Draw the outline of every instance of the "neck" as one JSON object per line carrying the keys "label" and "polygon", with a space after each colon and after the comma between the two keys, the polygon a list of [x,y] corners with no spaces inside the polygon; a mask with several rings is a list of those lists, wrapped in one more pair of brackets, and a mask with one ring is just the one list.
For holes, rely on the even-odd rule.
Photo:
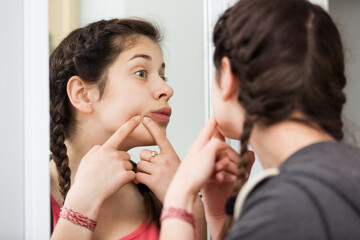
{"label": "neck", "polygon": [[263,167],[266,168],[278,167],[293,154],[299,150],[307,146],[318,142],[329,141],[334,141],[334,138],[325,132],[319,129],[305,125],[306,124],[289,121],[285,121],[269,127],[266,127],[255,125],[253,129],[249,143],[254,149]]}
{"label": "neck", "polygon": [[[75,175],[79,166],[80,162],[85,155],[90,151],[90,149],[96,145],[103,145],[107,140],[110,136],[110,134],[104,134],[104,132],[98,132],[94,130],[89,131],[86,129],[93,129],[90,127],[86,127],[82,128],[77,128],[74,133],[65,142],[67,149],[67,153],[69,160],[69,166],[71,170],[71,180],[73,184]],[[121,151],[127,151],[131,148],[127,146],[120,146],[118,150]]]}
{"label": "neck", "polygon": [[[107,214],[113,215],[117,212],[119,216],[129,217],[131,215],[137,216],[141,219],[143,218],[143,214],[142,197],[136,185],[132,182],[125,185],[121,188],[113,195],[104,202],[102,206],[102,213],[106,215]],[[73,184],[77,170],[82,159],[90,150],[93,146],[98,145],[102,145],[106,140],[106,136],[102,140],[102,135],[95,132],[82,131],[78,128],[77,131],[71,138],[67,139],[65,143],[67,147],[67,152],[69,160],[69,166],[71,170],[71,183]],[[129,149],[120,149],[125,151]],[[113,211],[115,207],[117,210]]]}

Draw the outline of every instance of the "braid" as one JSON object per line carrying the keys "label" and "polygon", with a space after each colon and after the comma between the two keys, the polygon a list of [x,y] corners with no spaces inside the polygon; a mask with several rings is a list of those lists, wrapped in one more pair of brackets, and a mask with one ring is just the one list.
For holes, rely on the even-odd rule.
{"label": "braid", "polygon": [[64,143],[66,136],[66,130],[63,124],[56,124],[51,134],[50,147],[52,154],[52,158],[55,162],[58,175],[59,188],[60,192],[65,199],[68,191],[69,191],[71,184],[71,171],[69,167],[69,160],[67,154],[67,149]]}
{"label": "braid", "polygon": [[248,149],[248,145],[250,137],[256,118],[254,117],[246,117],[244,124],[243,132],[240,139],[241,143],[240,155],[240,159],[237,166],[238,170],[237,179],[234,185],[232,194],[229,199],[226,205],[226,212],[227,216],[226,218],[220,234],[220,239],[224,239],[228,231],[233,224],[233,212],[234,204],[239,192],[245,183],[247,179],[246,178],[246,167],[248,163],[249,159]]}
{"label": "braid", "polygon": [[71,171],[69,167],[69,159],[67,153],[67,148],[65,144],[65,140],[69,135],[69,127],[71,119],[71,114],[70,105],[66,89],[69,78],[77,74],[73,60],[74,56],[73,50],[78,44],[78,31],[76,30],[69,35],[55,50],[50,57],[50,143],[51,159],[55,162],[57,173],[57,177],[59,186],[59,190],[63,197],[64,202],[71,185]]}
{"label": "braid", "polygon": [[255,121],[250,118],[248,118],[245,120],[243,133],[240,140],[241,141],[241,145],[240,160],[238,163],[238,168],[237,181],[233,189],[233,196],[236,197],[244,184],[246,180],[246,167],[249,161],[248,146],[250,135],[252,131],[253,127]]}
{"label": "braid", "polygon": [[51,80],[50,85],[50,145],[51,157],[55,163],[58,175],[59,190],[65,200],[68,191],[69,191],[71,184],[71,171],[69,167],[69,160],[67,154],[67,149],[65,144],[65,140],[68,135],[68,129],[70,112],[69,105],[66,93],[66,88],[67,76],[69,75],[69,71],[65,70],[59,71],[55,77],[54,73],[58,67],[65,66],[69,66],[69,64],[64,62],[69,62],[69,60],[65,61],[60,61],[56,63],[56,61],[52,61],[52,69],[55,70],[50,76]]}

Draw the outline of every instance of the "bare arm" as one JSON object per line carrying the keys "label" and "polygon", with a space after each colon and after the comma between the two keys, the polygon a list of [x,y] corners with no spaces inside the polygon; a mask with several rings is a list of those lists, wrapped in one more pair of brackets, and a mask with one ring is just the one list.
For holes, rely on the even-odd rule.
{"label": "bare arm", "polygon": [[[81,239],[88,240],[92,239],[93,232],[86,228],[80,225],[73,223],[66,219],[60,218],[56,226],[52,235],[51,240],[76,239]],[[95,203],[97,202],[89,201],[89,197],[82,197],[75,192],[78,191],[74,188],[71,188],[66,199],[64,206],[75,211],[80,213],[90,218],[91,219],[96,220],[101,206],[101,202]]]}

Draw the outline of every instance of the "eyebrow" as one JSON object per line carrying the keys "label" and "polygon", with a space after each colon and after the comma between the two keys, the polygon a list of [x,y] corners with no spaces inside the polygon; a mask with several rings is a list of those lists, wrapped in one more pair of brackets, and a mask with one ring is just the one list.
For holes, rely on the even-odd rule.
{"label": "eyebrow", "polygon": [[[148,55],[144,54],[138,54],[134,55],[131,59],[130,57],[129,61],[133,60],[137,58],[142,58],[149,61],[152,61],[152,57]],[[161,68],[165,68],[165,63],[162,63]]]}

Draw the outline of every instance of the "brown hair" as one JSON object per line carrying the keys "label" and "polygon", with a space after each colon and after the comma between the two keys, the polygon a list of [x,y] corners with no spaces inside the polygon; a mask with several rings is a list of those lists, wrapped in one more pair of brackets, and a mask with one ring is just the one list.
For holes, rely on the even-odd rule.
{"label": "brown hair", "polygon": [[[328,14],[320,7],[304,0],[241,0],[222,14],[214,28],[213,41],[215,46],[214,61],[217,70],[221,72],[221,58],[226,57],[230,58],[232,72],[237,76],[239,89],[238,100],[245,109],[245,117],[243,131],[241,138],[241,148],[238,178],[233,191],[233,199],[237,195],[245,181],[245,168],[247,161],[248,151],[247,146],[254,123],[269,126],[285,120],[298,121],[320,129],[330,135],[337,140],[343,140],[341,112],[346,99],[343,91],[346,81],[344,73],[344,62],[343,49],[340,35],[334,23]],[[230,216],[225,224],[222,235],[224,237],[228,229],[232,224],[232,216]],[[297,118],[293,117],[294,112],[300,112],[303,117]]]}
{"label": "brown hair", "polygon": [[[70,102],[66,90],[68,81],[72,76],[76,75],[80,77],[86,82],[90,84],[96,84],[100,92],[100,99],[104,91],[107,76],[106,75],[108,69],[119,55],[123,51],[135,44],[139,36],[145,36],[159,44],[161,37],[158,29],[150,23],[142,20],[130,19],[113,19],[111,20],[101,20],[90,24],[82,28],[77,29],[70,33],[59,45],[50,56],[50,143],[51,157],[55,162],[58,174],[59,190],[65,199],[71,185],[69,162],[65,141],[74,131],[75,122]],[[160,205],[158,200],[150,193],[146,187],[142,186],[140,190],[143,194],[149,221],[154,219],[158,220],[160,212]]]}

